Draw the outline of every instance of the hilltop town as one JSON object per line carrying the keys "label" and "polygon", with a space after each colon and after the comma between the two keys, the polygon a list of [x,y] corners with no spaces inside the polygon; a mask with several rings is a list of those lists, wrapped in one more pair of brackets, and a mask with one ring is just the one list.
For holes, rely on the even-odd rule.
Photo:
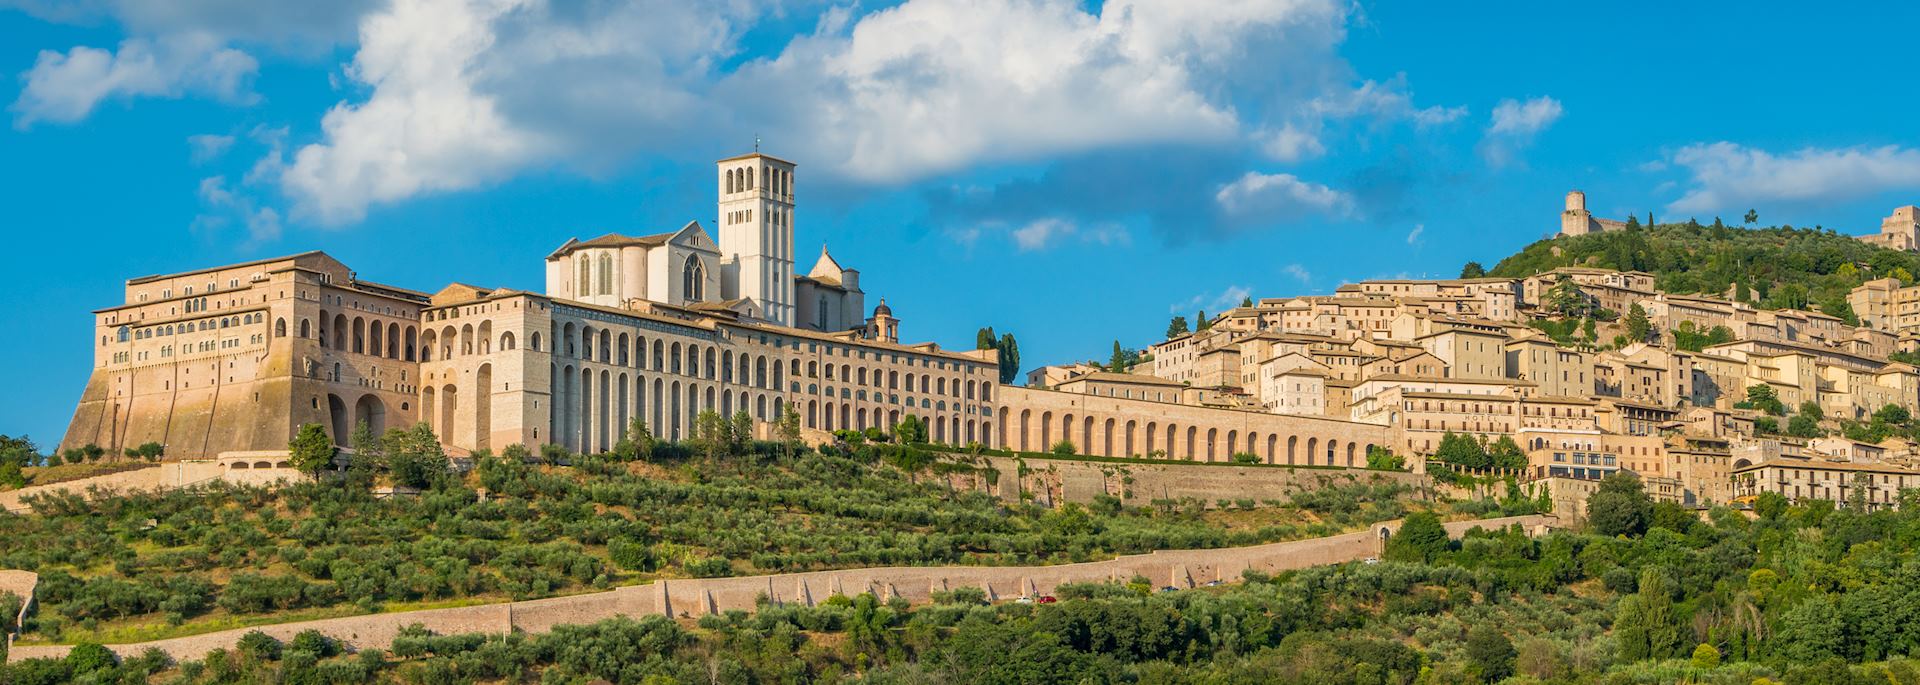
{"label": "hilltop town", "polygon": [[[1920,289],[1894,277],[1867,278],[1845,295],[1845,312],[1759,307],[1742,290],[1723,297],[1663,292],[1650,272],[1569,266],[1523,276],[1368,280],[1341,286],[1331,294],[1259,298],[1195,323],[1176,316],[1165,339],[1149,346],[1121,373],[1112,362],[1044,366],[1028,372],[1028,387],[1302,417],[1323,417],[1386,428],[1385,448],[1419,469],[1428,460],[1457,473],[1506,475],[1550,492],[1560,514],[1578,517],[1598,481],[1617,472],[1635,473],[1656,498],[1696,507],[1751,502],[1761,492],[1877,508],[1896,506],[1902,489],[1920,486],[1920,445],[1902,428],[1920,408]],[[1602,233],[1641,230],[1637,222],[1593,218],[1582,192],[1569,192],[1557,242]],[[1896,209],[1864,243],[1911,251],[1920,227],[1911,206]]]}

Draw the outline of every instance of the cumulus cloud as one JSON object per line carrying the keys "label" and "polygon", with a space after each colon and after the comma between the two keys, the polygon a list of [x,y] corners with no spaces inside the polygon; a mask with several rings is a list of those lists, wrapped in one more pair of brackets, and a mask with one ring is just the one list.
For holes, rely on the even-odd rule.
{"label": "cumulus cloud", "polygon": [[1012,236],[1021,251],[1031,251],[1044,248],[1051,242],[1059,237],[1073,233],[1076,229],[1071,223],[1060,219],[1043,219],[1028,224],[1012,231]]}
{"label": "cumulus cloud", "polygon": [[1502,99],[1491,113],[1489,125],[1479,147],[1480,154],[1491,166],[1501,167],[1517,164],[1519,153],[1531,144],[1537,135],[1549,127],[1563,115],[1563,106],[1553,97],[1541,96],[1522,101],[1511,99]]}
{"label": "cumulus cloud", "polygon": [[1291,263],[1282,268],[1282,272],[1298,280],[1304,285],[1311,285],[1312,275],[1303,265],[1296,263]]}
{"label": "cumulus cloud", "polygon": [[420,0],[399,2],[386,11],[369,16],[362,26],[361,47],[348,73],[374,90],[365,103],[336,105],[322,120],[325,141],[300,148],[282,174],[283,189],[294,199],[296,214],[329,224],[358,220],[370,204],[409,197],[423,192],[464,189],[504,178],[523,166],[541,159],[548,145],[538,132],[526,130],[502,117],[493,98],[475,90],[473,69],[479,56],[495,43],[490,22],[520,5],[512,0]]}
{"label": "cumulus cloud", "polygon": [[258,67],[256,60],[241,51],[221,46],[214,37],[197,33],[156,40],[137,38],[123,41],[115,52],[81,45],[66,52],[41,51],[32,67],[22,76],[26,83],[13,107],[16,128],[25,129],[37,122],[70,123],[86,118],[103,100],[141,96],[178,97],[191,93],[239,103],[254,100],[249,84]]}
{"label": "cumulus cloud", "polygon": [[1177,314],[1199,310],[1204,310],[1217,313],[1237,306],[1251,295],[1252,289],[1243,285],[1230,285],[1218,294],[1205,293],[1197,294],[1185,300],[1169,305],[1169,312]]}
{"label": "cumulus cloud", "polygon": [[204,163],[222,155],[231,147],[235,140],[232,135],[204,134],[188,137],[188,143],[191,151],[190,158],[195,164]]}
{"label": "cumulus cloud", "polygon": [[1493,110],[1489,133],[1522,136],[1532,136],[1545,129],[1564,113],[1561,104],[1553,98],[1542,96],[1522,102],[1511,99],[1503,99]]}
{"label": "cumulus cloud", "polygon": [[1724,141],[1683,147],[1671,155],[1671,164],[1686,169],[1689,179],[1683,195],[1667,205],[1668,211],[1680,213],[1707,213],[1715,211],[1739,211],[1767,202],[1817,203],[1857,198],[1893,189],[1920,187],[1920,150],[1893,145],[1874,147],[1817,148],[1809,147],[1781,154]]}
{"label": "cumulus cloud", "polygon": [[1096,14],[1069,0],[911,0],[861,17],[845,34],[816,35],[795,41],[776,59],[744,68],[728,87],[752,92],[815,96],[764,98],[810,133],[810,155],[847,176],[866,181],[895,182],[956,169],[980,161],[1022,160],[1116,144],[1231,140],[1243,127],[1234,107],[1210,89],[1243,61],[1236,49],[1253,36],[1337,33],[1344,9],[1332,2],[1248,2],[1227,9],[1127,0],[1106,3]]}
{"label": "cumulus cloud", "polygon": [[282,220],[278,211],[270,207],[259,206],[249,195],[235,192],[228,186],[225,176],[203,178],[198,187],[198,192],[204,211],[194,219],[193,228],[198,232],[209,234],[219,233],[236,224],[245,232],[247,244],[258,244],[278,238],[282,230]]}
{"label": "cumulus cloud", "polygon": [[[1130,236],[1123,225],[1102,222],[1084,225],[1069,219],[1052,217],[1032,221],[1008,231],[1019,251],[1024,252],[1044,250],[1070,238],[1074,238],[1083,244],[1105,245],[1126,244],[1130,241]],[[976,241],[982,229],[978,226],[952,233],[957,241],[970,245]]]}
{"label": "cumulus cloud", "polygon": [[[1050,162],[1113,151],[1204,148],[1236,167],[1182,180],[1166,165],[1133,183],[1150,199],[1108,197],[1112,216],[1076,219],[1082,240],[1125,241],[1124,228],[1181,218],[1247,169],[1248,156],[1293,163],[1327,154],[1337,126],[1398,122],[1425,129],[1466,118],[1466,107],[1417,106],[1403,76],[1362,80],[1338,53],[1352,6],[1338,0],[1251,0],[1221,4],[1140,0],[909,0],[871,12],[851,4],[818,9],[814,30],[768,52],[743,55],[741,37],[765,19],[794,9],[787,4],[646,0],[576,3],[547,0],[346,0],[316,4],[281,0],[80,0],[68,3],[14,0],[40,16],[65,21],[114,20],[145,47],[193,39],[203,55],[196,77],[67,79],[98,90],[65,99],[67,106],[17,105],[20,120],[78,120],[105,97],[203,93],[244,100],[255,54],[332,55],[334,46],[353,45],[352,60],[339,75],[345,96],[322,116],[318,138],[295,141],[258,162],[246,185],[264,178],[292,204],[288,215],[323,224],[354,223],[371,207],[423,195],[484,187],[532,170],[559,168],[589,174],[610,173],[640,155],[702,161],[716,153],[712,141],[765,135],[771,150],[806,161],[815,179],[895,186],[985,165]],[[1007,227],[1026,227],[1061,211],[999,217]],[[1198,222],[1213,223],[1220,208],[1208,206]],[[1286,202],[1324,202],[1309,193]],[[96,62],[92,47],[73,50]]]}
{"label": "cumulus cloud", "polygon": [[1249,172],[1233,182],[1221,187],[1215,194],[1215,200],[1224,211],[1231,215],[1259,215],[1265,218],[1282,220],[1315,214],[1339,217],[1348,214],[1352,209],[1352,198],[1347,194],[1324,185],[1307,182],[1287,173],[1267,174]]}

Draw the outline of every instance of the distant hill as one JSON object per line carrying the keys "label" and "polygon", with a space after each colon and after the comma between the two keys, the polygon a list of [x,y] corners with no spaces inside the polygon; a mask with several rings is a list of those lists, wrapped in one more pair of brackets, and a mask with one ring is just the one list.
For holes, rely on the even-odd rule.
{"label": "distant hill", "polygon": [[1669,293],[1733,296],[1763,308],[1816,308],[1852,321],[1846,298],[1849,290],[1867,280],[1891,276],[1910,283],[1920,270],[1920,255],[1878,247],[1828,229],[1801,229],[1788,226],[1749,229],[1726,226],[1716,220],[1711,226],[1697,223],[1658,224],[1648,229],[1631,222],[1627,230],[1576,236],[1559,236],[1539,241],[1500,261],[1488,274],[1500,277],[1523,277],[1565,266],[1579,266],[1643,271],[1656,275],[1658,288]]}

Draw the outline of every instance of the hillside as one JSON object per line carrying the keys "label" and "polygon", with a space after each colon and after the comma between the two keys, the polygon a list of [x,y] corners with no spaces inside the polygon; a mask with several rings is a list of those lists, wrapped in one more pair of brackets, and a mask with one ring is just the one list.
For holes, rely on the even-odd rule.
{"label": "hillside", "polygon": [[1629,230],[1541,240],[1500,261],[1488,274],[1500,277],[1523,277],[1565,266],[1577,266],[1642,271],[1655,274],[1659,290],[1680,294],[1740,295],[1745,289],[1749,301],[1762,308],[1817,308],[1844,318],[1852,318],[1845,299],[1849,290],[1867,280],[1892,276],[1910,283],[1920,270],[1920,256],[1873,246],[1846,235],[1819,228],[1803,229],[1788,226],[1749,229],[1724,226],[1717,220],[1711,226],[1697,223],[1659,224],[1647,229],[1631,223]]}
{"label": "hillside", "polygon": [[[1291,504],[1157,502],[1152,507],[1127,507],[1114,500],[1056,510],[1029,502],[1008,502],[967,487],[970,479],[994,476],[971,465],[933,461],[928,453],[894,444],[869,444],[823,452],[754,442],[704,455],[663,442],[645,460],[564,454],[561,465],[483,456],[472,473],[435,475],[418,496],[378,497],[354,479],[301,484],[278,490],[222,485],[88,502],[77,496],[37,497],[34,515],[0,514],[0,567],[36,571],[41,577],[40,605],[23,636],[33,642],[127,642],[302,619],[550,596],[669,578],[708,577],[872,566],[954,564],[1025,565],[1084,561],[1163,549],[1212,548],[1323,536],[1426,509],[1401,485],[1356,482],[1304,493]],[[1498,506],[1490,502],[1442,508],[1471,515]]]}
{"label": "hillside", "polygon": [[0,682],[321,682],[698,683],[1278,683],[1282,684],[1595,683],[1621,684],[1912,683],[1920,674],[1912,649],[1920,641],[1919,512],[1835,510],[1827,503],[1796,507],[1771,494],[1759,501],[1756,520],[1722,508],[1707,523],[1674,504],[1652,504],[1631,480],[1602,486],[1614,499],[1602,530],[1529,537],[1519,530],[1473,532],[1453,542],[1431,517],[1413,516],[1389,543],[1384,562],[1319,567],[1271,576],[1251,572],[1242,584],[1164,592],[1146,578],[1060,587],[1057,602],[988,604],[976,588],[943,592],[932,607],[882,604],[869,595],[677,621],[658,616],[615,619],[540,635],[404,635],[388,649],[349,653],[316,632],[282,643],[259,633],[201,659],[171,665],[162,654],[115,664],[95,645],[59,661],[35,660],[0,668]]}

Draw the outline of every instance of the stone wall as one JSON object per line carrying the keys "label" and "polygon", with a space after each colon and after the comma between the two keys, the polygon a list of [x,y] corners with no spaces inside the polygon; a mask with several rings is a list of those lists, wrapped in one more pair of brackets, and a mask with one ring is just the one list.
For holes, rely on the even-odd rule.
{"label": "stone wall", "polygon": [[1028,473],[1019,476],[1019,459],[983,456],[984,465],[1000,472],[997,480],[989,484],[984,478],[956,479],[955,484],[983,489],[1008,501],[1018,501],[1023,493],[1031,493],[1034,501],[1051,506],[1064,502],[1087,503],[1102,494],[1120,498],[1127,505],[1146,506],[1155,500],[1193,498],[1212,503],[1222,500],[1288,500],[1297,491],[1356,483],[1397,482],[1423,491],[1432,484],[1426,475],[1407,472],[1358,469],[1228,465],[1216,463],[1101,462],[1064,459],[1025,459]]}
{"label": "stone wall", "polygon": [[[521,602],[337,618],[258,627],[262,631],[284,642],[303,630],[314,629],[356,648],[386,648],[401,629],[416,623],[437,634],[544,632],[558,625],[589,623],[618,616],[655,614],[689,618],[733,610],[754,610],[763,596],[777,602],[812,605],[837,594],[848,595],[871,592],[884,598],[899,596],[916,603],[929,602],[932,592],[961,587],[980,587],[996,599],[1052,593],[1061,583],[1125,581],[1137,575],[1146,577],[1157,586],[1189,588],[1212,581],[1235,582],[1248,569],[1267,573],[1352,561],[1379,555],[1385,535],[1398,528],[1398,521],[1373,525],[1369,530],[1316,539],[1225,549],[1161,551],[1097,562],[1037,567],[891,567],[730,578],[671,580],[595,593]],[[109,646],[123,656],[135,655],[155,647],[180,660],[199,658],[212,649],[229,647],[253,627],[143,643]],[[1448,532],[1457,536],[1474,527],[1492,528],[1518,524],[1537,534],[1557,523],[1552,517],[1537,515],[1447,523]],[[70,646],[15,646],[10,660],[64,656]]]}
{"label": "stone wall", "polygon": [[[136,491],[152,491],[178,488],[219,479],[241,484],[260,485],[306,477],[293,468],[253,468],[233,470],[223,455],[222,460],[165,462],[153,467],[0,492],[0,509],[18,512],[30,509],[23,501],[34,494],[68,492],[83,495],[96,488],[103,492],[126,493]],[[284,451],[278,459],[284,460]]]}
{"label": "stone wall", "polygon": [[37,574],[29,571],[11,570],[0,570],[0,597],[9,594],[19,597],[24,601],[16,616],[0,617],[11,623],[2,638],[6,641],[10,655],[15,636],[11,627],[21,625],[33,607],[37,581]]}

